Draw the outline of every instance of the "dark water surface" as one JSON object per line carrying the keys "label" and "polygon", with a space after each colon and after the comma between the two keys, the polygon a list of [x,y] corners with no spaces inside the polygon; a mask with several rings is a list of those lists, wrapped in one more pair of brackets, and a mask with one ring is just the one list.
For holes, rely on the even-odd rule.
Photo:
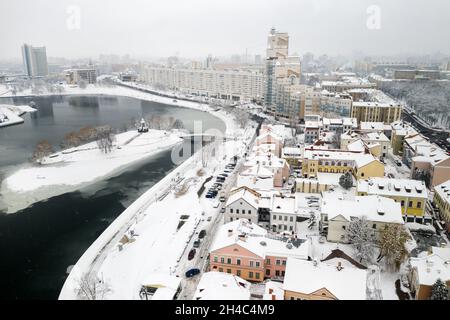
{"label": "dark water surface", "polygon": [[[5,215],[0,212],[0,289],[0,299],[56,299],[67,275],[66,270],[68,266],[73,265],[89,246],[101,233],[125,208],[175,167],[170,158],[171,150],[160,153],[144,162],[129,168],[117,176],[79,191],[68,193],[39,202],[28,208],[13,214]],[[187,130],[192,130],[194,120],[203,121],[203,129],[214,128],[224,130],[226,124],[208,113],[125,97],[83,96],[70,97],[56,97],[0,99],[0,103],[27,104],[32,100],[37,103],[38,113],[24,115],[25,124],[0,129],[0,174],[4,174],[15,165],[25,162],[30,156],[36,143],[44,138],[57,147],[66,133],[88,126],[110,125],[119,129],[134,119],[152,115],[169,116],[182,120]]]}

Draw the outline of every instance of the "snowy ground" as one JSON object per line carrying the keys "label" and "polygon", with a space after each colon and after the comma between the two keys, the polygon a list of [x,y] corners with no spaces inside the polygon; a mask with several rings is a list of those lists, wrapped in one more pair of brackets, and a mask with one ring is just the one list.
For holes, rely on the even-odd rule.
{"label": "snowy ground", "polygon": [[110,176],[129,166],[145,159],[171,147],[183,141],[177,132],[170,132],[155,130],[140,134],[133,130],[116,135],[116,142],[111,152],[105,154],[98,147],[96,142],[89,143],[78,147],[64,150],[43,159],[42,164],[20,169],[7,177],[2,183],[1,188],[3,200],[7,205],[9,213],[25,208],[31,204],[53,196],[76,190],[91,183]]}
{"label": "snowy ground", "polygon": [[[149,190],[119,216],[91,246],[82,256],[72,270],[60,294],[60,299],[77,299],[76,290],[80,276],[85,273],[95,274],[109,285],[111,289],[106,299],[139,299],[139,289],[148,275],[157,274],[176,275],[183,278],[183,287],[182,298],[191,298],[196,288],[196,279],[186,280],[183,275],[187,269],[194,266],[204,269],[207,254],[214,230],[221,222],[220,207],[214,208],[217,198],[212,200],[197,196],[197,192],[207,177],[218,174],[234,155],[241,156],[254,136],[256,126],[250,125],[241,130],[232,117],[221,111],[208,111],[225,121],[227,127],[226,135],[236,138],[223,143],[214,144],[216,152],[214,156],[208,156],[212,151],[199,152],[181,165]],[[193,261],[188,261],[187,256],[198,233],[202,228],[208,231]],[[134,241],[124,245],[120,252],[118,246],[119,240],[127,233]],[[176,190],[185,183],[190,187],[184,195],[178,195]],[[177,228],[183,215],[188,216],[181,228]],[[225,190],[231,187],[233,178],[229,176],[229,184],[225,186]],[[203,167],[204,174],[200,177],[196,172]],[[134,232],[135,236],[131,237],[130,230]]]}
{"label": "snowy ground", "polygon": [[0,104],[0,128],[2,127],[23,123],[25,119],[21,118],[22,113],[23,114],[29,112],[34,112],[37,110],[27,105],[20,106]]}

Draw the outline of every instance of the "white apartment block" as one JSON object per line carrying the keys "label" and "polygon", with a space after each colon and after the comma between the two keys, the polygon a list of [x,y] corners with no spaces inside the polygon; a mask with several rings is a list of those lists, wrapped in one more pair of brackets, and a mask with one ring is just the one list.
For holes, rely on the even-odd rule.
{"label": "white apartment block", "polygon": [[190,94],[236,101],[250,101],[253,99],[261,99],[263,96],[264,74],[257,71],[240,69],[236,70],[192,69],[157,67],[148,66],[144,68],[142,76],[144,81],[150,85],[162,85],[172,90],[175,90]]}

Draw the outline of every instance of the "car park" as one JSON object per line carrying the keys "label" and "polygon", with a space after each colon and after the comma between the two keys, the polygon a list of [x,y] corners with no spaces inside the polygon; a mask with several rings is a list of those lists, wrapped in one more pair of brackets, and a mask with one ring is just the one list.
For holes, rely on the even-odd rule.
{"label": "car park", "polygon": [[188,278],[192,277],[199,274],[200,273],[200,269],[196,268],[193,268],[186,271],[185,276]]}

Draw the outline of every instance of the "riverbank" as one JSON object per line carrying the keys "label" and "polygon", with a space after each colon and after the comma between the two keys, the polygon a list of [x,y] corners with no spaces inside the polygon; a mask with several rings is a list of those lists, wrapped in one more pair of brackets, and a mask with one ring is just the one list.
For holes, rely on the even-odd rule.
{"label": "riverbank", "polygon": [[14,172],[5,178],[1,185],[2,200],[7,206],[7,213],[13,213],[45,199],[80,189],[98,181],[111,177],[120,173],[123,169],[153,156],[157,153],[171,148],[183,141],[177,131],[171,132],[159,130],[153,130],[140,134],[135,130],[115,135],[116,140],[110,153],[104,153],[98,148],[97,143],[93,142],[58,152],[44,158],[41,165],[29,165]]}
{"label": "riverbank", "polygon": [[24,122],[24,120],[21,116],[26,113],[32,112],[36,112],[36,109],[33,108],[29,106],[23,105],[19,106],[11,105],[0,104],[0,128],[3,127],[15,125],[20,124]]}

